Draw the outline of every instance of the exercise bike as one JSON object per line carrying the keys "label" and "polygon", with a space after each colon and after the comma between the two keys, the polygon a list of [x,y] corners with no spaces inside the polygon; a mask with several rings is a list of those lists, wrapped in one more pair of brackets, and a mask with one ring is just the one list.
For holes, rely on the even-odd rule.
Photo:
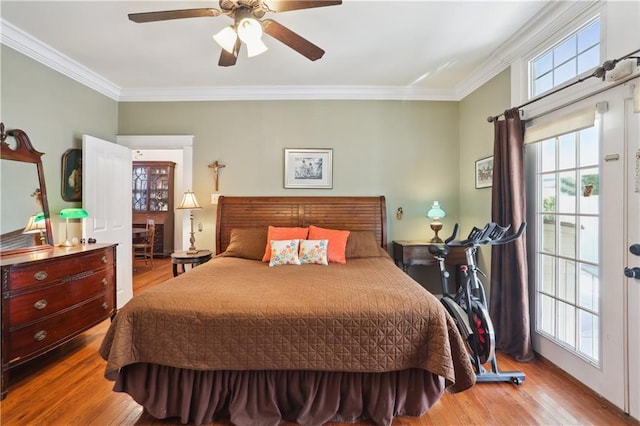
{"label": "exercise bike", "polygon": [[[453,234],[445,241],[445,245],[430,245],[429,250],[438,262],[440,269],[443,295],[441,301],[454,320],[462,337],[466,340],[470,358],[475,369],[477,382],[510,382],[520,385],[525,379],[525,373],[518,371],[503,372],[499,371],[495,354],[495,333],[489,314],[484,287],[478,275],[487,276],[476,266],[476,253],[478,248],[483,245],[499,245],[511,242],[519,238],[523,234],[527,222],[523,222],[517,232],[509,236],[505,236],[512,225],[503,227],[490,222],[481,229],[476,227],[472,229],[467,239],[463,240],[456,240],[458,234],[459,224],[455,225]],[[459,267],[463,275],[463,281],[456,293],[452,294],[449,289],[449,279],[450,275],[445,266],[445,258],[450,251],[450,247],[455,246],[466,247],[465,252],[467,264]],[[491,371],[486,370],[482,365],[491,363]]]}

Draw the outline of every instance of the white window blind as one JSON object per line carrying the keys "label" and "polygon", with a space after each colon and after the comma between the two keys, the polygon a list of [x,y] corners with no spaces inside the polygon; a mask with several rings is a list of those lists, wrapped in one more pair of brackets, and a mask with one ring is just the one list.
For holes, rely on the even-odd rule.
{"label": "white window blind", "polygon": [[531,122],[530,126],[526,127],[524,138],[524,144],[539,142],[557,136],[581,130],[593,126],[595,121],[595,107],[591,106],[571,113],[559,116],[560,115],[549,116],[534,120]]}

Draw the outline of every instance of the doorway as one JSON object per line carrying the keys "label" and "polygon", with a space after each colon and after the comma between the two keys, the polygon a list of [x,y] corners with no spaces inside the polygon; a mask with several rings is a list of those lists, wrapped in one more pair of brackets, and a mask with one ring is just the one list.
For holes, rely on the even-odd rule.
{"label": "doorway", "polygon": [[[128,147],[132,152],[132,159],[136,161],[144,159],[144,161],[171,161],[176,163],[174,199],[174,206],[179,203],[185,190],[192,188],[193,164],[193,135],[138,135],[134,136],[122,135],[117,137],[117,144]],[[189,217],[186,213],[180,219],[176,216],[174,231],[174,251],[182,250],[189,245]]]}

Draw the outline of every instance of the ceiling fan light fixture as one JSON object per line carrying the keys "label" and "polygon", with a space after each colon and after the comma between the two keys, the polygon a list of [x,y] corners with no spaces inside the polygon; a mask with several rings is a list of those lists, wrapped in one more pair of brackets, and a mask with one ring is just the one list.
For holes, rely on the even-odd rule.
{"label": "ceiling fan light fixture", "polygon": [[213,36],[213,39],[225,50],[230,53],[233,53],[236,42],[238,36],[232,27],[228,26]]}
{"label": "ceiling fan light fixture", "polygon": [[262,40],[258,39],[259,40],[251,41],[250,43],[246,43],[247,49],[247,56],[249,57],[253,57],[261,54],[267,51],[268,49],[267,47]]}
{"label": "ceiling fan light fixture", "polygon": [[260,41],[263,33],[262,26],[258,20],[251,18],[244,18],[239,21],[237,28],[237,34],[241,41],[248,45],[256,41]]}

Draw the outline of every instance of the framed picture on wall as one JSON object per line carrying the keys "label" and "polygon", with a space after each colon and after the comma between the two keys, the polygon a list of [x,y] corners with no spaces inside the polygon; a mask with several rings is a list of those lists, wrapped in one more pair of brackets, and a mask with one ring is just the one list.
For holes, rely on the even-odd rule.
{"label": "framed picture on wall", "polygon": [[333,149],[284,149],[284,188],[313,188],[332,189],[332,173]]}
{"label": "framed picture on wall", "polygon": [[69,149],[63,154],[62,159],[61,193],[63,201],[77,202],[82,201],[82,149]]}
{"label": "framed picture on wall", "polygon": [[493,156],[489,156],[478,160],[475,163],[475,186],[477,189],[482,188],[491,187],[493,179]]}

